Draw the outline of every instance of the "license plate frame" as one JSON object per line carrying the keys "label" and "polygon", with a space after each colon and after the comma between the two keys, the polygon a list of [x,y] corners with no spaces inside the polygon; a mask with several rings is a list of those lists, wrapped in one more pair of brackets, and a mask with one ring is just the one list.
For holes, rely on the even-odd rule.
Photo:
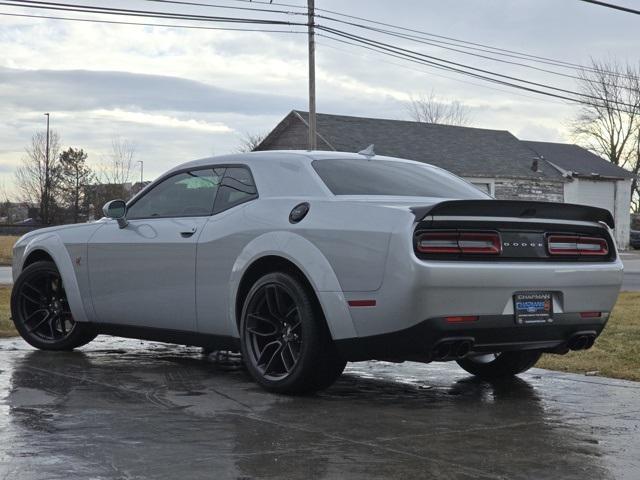
{"label": "license plate frame", "polygon": [[549,291],[526,291],[514,293],[513,297],[514,313],[514,320],[517,325],[534,325],[545,324],[553,322],[553,293]]}

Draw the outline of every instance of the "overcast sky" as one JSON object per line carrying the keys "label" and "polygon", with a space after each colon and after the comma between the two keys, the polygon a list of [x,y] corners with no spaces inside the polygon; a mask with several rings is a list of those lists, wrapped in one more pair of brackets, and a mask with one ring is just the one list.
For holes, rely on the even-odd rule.
{"label": "overcast sky", "polygon": [[[13,174],[33,133],[45,127],[44,112],[51,112],[51,127],[59,133],[64,147],[84,148],[95,166],[108,151],[112,138],[118,136],[136,143],[138,160],[144,160],[146,180],[175,165],[191,159],[235,151],[243,134],[268,132],[290,109],[307,109],[307,39],[304,34],[235,32],[97,24],[0,16],[0,182],[13,192]],[[425,0],[363,1],[316,0],[316,6],[419,30],[581,64],[594,57],[639,62],[640,17],[574,0]],[[524,140],[570,141],[568,125],[578,108],[556,100],[516,91],[422,66],[318,38],[317,57],[317,98],[318,112],[404,119],[408,97],[433,92],[442,100],[455,99],[471,107],[474,127],[508,130]],[[515,76],[575,89],[573,80],[387,37],[387,41],[407,48]],[[178,6],[145,1],[79,1],[75,3],[216,15],[234,15],[304,21],[304,17]],[[59,15],[93,18],[90,14],[56,13],[0,6],[0,12]],[[233,0],[215,0],[217,5],[280,7],[241,3]],[[615,0],[618,4],[637,7],[640,2],[633,0]],[[344,25],[338,27],[363,35],[372,34]],[[288,4],[305,5],[304,0],[281,0]]]}

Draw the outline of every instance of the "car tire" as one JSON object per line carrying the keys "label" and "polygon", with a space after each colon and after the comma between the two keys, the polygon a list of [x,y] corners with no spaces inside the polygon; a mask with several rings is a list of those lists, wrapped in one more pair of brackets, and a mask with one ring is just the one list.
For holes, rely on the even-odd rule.
{"label": "car tire", "polygon": [[33,347],[44,350],[69,351],[84,345],[93,340],[97,335],[93,325],[83,322],[75,322],[70,311],[61,276],[54,262],[48,261],[38,261],[26,267],[21,273],[14,284],[11,296],[11,307],[12,317],[15,327],[23,339]]}
{"label": "car tire", "polygon": [[322,312],[312,292],[300,278],[287,272],[275,272],[264,275],[253,284],[244,301],[240,324],[241,348],[244,362],[249,372],[256,382],[269,391],[288,394],[304,394],[328,388],[341,374],[347,364],[340,357],[332,340]]}
{"label": "car tire", "polygon": [[526,350],[522,351],[504,352],[497,354],[491,354],[475,356],[469,356],[463,359],[457,360],[458,365],[466,371],[481,378],[490,380],[511,377],[524,372],[533,367],[542,355],[542,352],[535,350]]}

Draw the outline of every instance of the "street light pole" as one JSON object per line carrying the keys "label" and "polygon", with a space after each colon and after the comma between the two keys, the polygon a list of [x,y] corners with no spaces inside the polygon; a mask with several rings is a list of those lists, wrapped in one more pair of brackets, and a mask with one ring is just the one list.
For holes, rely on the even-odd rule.
{"label": "street light pole", "polygon": [[316,117],[315,72],[315,40],[314,36],[315,12],[314,0],[308,0],[308,37],[309,88],[309,150],[316,150],[317,146],[316,137]]}
{"label": "street light pole", "polygon": [[142,185],[143,181],[143,174],[144,162],[141,160],[136,162],[140,164],[140,182]]}
{"label": "street light pole", "polygon": [[47,117],[46,138],[45,165],[45,184],[44,186],[41,217],[42,217],[43,223],[48,224],[50,219],[48,214],[49,208],[49,190],[50,174],[49,170],[50,166],[49,150],[50,136],[50,114],[48,113],[43,114]]}

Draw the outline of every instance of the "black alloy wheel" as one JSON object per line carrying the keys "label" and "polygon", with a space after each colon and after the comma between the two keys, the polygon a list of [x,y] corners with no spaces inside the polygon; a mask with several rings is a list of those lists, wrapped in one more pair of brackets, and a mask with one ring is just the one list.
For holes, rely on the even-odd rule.
{"label": "black alloy wheel", "polygon": [[40,261],[28,266],[20,275],[12,290],[11,307],[13,320],[17,330],[26,341],[37,348],[55,350],[69,350],[87,343],[96,336],[89,324],[79,324],[74,321],[68,302],[62,279],[55,265],[51,262]]}
{"label": "black alloy wheel", "polygon": [[277,272],[265,275],[257,281],[249,292],[245,301],[241,319],[241,342],[243,357],[249,371],[259,384],[270,390],[285,393],[303,393],[328,387],[341,373],[346,363],[339,359],[323,317],[306,286],[296,277],[284,272]]}
{"label": "black alloy wheel", "polygon": [[245,340],[250,352],[250,358],[254,365],[265,378],[273,380],[283,379],[291,373],[299,361],[302,348],[302,323],[300,319],[300,311],[291,294],[284,285],[277,283],[271,283],[260,288],[253,296],[247,310],[246,317]]}

